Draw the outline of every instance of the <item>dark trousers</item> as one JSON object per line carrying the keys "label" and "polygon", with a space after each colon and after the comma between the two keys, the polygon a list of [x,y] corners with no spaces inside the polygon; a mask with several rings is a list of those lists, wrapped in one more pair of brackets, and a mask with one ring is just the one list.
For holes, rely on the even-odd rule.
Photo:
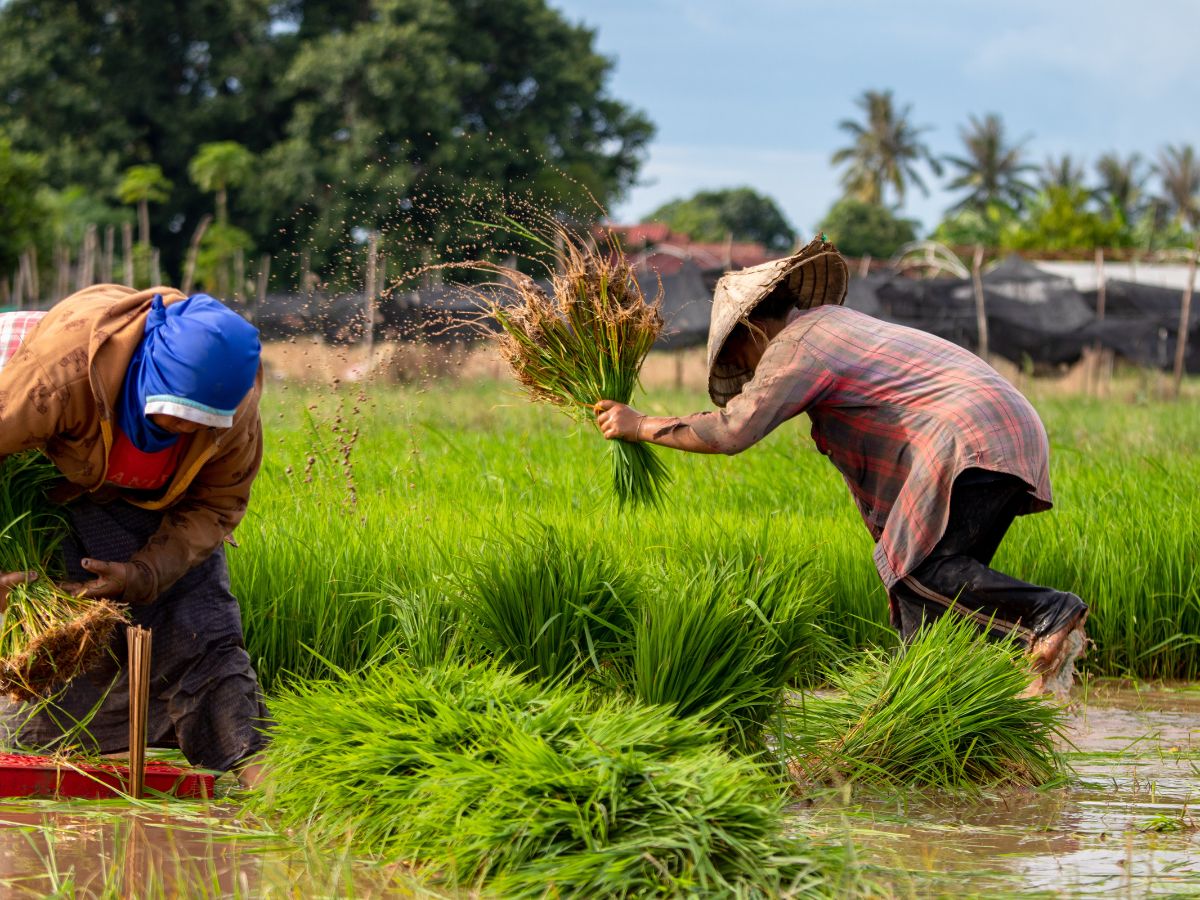
{"label": "dark trousers", "polygon": [[[259,684],[244,645],[239,606],[231,592],[224,550],[220,548],[150,604],[130,608],[132,623],[151,629],[152,643],[147,738],[151,746],[178,747],[193,765],[224,772],[265,747],[270,725]],[[0,698],[0,738],[6,745],[38,750],[59,749],[67,741],[94,752],[120,752],[128,749],[128,685],[124,628],[118,628],[110,657],[97,670],[77,678],[42,709]],[[103,505],[83,497],[68,506],[74,530],[64,545],[67,576],[78,581],[92,577],[79,564],[82,557],[125,562],[156,532],[163,515],[117,501]],[[82,731],[75,725],[87,722]]]}
{"label": "dark trousers", "polygon": [[944,535],[927,558],[908,576],[894,586],[890,594],[892,622],[907,642],[927,620],[936,619],[948,611],[969,617],[993,638],[1001,639],[1010,635],[1026,645],[1073,622],[1088,608],[1075,594],[1027,583],[990,568],[991,561],[1012,521],[1028,505],[1028,487],[1015,476],[969,468],[958,477],[952,489],[948,522]]}

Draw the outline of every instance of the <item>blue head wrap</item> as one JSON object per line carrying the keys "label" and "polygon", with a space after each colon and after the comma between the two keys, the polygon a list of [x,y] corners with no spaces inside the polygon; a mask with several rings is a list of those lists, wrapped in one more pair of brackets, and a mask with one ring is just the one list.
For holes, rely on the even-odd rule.
{"label": "blue head wrap", "polygon": [[204,294],[197,294],[166,307],[160,295],[154,297],[146,324],[144,337],[131,359],[117,411],[117,425],[139,451],[154,452],[170,447],[179,437],[155,425],[147,417],[158,412],[208,426],[231,427],[234,411],[253,386],[258,371],[261,348],[257,329],[216,299]]}

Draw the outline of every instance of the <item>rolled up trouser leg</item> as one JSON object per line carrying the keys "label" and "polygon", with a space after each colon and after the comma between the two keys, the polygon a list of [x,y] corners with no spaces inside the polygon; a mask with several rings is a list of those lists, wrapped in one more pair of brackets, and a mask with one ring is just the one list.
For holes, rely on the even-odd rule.
{"label": "rolled up trouser leg", "polygon": [[1088,608],[1079,597],[1071,593],[1030,584],[997,571],[968,556],[943,556],[928,560],[893,588],[893,598],[899,607],[903,636],[907,639],[919,629],[922,622],[937,618],[948,611],[969,618],[990,636],[999,640],[1011,635],[1027,647],[1037,638],[1042,637],[1076,621]]}

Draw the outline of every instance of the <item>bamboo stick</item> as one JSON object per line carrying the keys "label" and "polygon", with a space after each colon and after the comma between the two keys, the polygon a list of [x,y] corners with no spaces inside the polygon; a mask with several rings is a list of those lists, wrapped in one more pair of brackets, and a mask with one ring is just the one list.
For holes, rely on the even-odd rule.
{"label": "bamboo stick", "polygon": [[135,288],[135,273],[133,249],[133,229],[131,223],[126,222],[122,224],[122,243],[125,278],[125,285]]}
{"label": "bamboo stick", "polygon": [[1173,378],[1173,395],[1176,400],[1181,396],[1182,384],[1185,368],[1186,353],[1189,336],[1190,314],[1197,264],[1197,258],[1200,254],[1200,239],[1198,239],[1189,258],[1187,278],[1181,299]]}
{"label": "bamboo stick", "polygon": [[365,292],[365,322],[364,341],[366,360],[365,366],[366,372],[370,373],[372,367],[374,347],[374,329],[376,310],[376,300],[378,265],[378,232],[371,231],[368,241],[368,253]]}
{"label": "bamboo stick", "polygon": [[150,262],[150,286],[156,286],[161,284],[160,263],[160,253],[159,248],[155,247],[151,249]]}
{"label": "bamboo stick", "polygon": [[271,262],[271,255],[265,253],[261,255],[257,283],[257,287],[255,301],[249,312],[248,318],[252,323],[265,303],[269,282]]}
{"label": "bamboo stick", "polygon": [[100,279],[102,283],[112,283],[114,267],[115,235],[115,228],[111,224],[106,227],[104,232],[103,251],[100,273]]}
{"label": "bamboo stick", "polygon": [[205,214],[197,225],[190,242],[185,263],[184,274],[181,289],[185,295],[191,295],[200,245],[204,235],[213,218],[211,214]]}
{"label": "bamboo stick", "polygon": [[145,759],[147,736],[151,649],[151,631],[138,626],[132,626],[127,629],[128,653],[128,677],[130,712],[129,723],[129,794],[139,800],[144,794]]}
{"label": "bamboo stick", "polygon": [[978,355],[987,362],[989,354],[989,344],[985,300],[981,276],[984,251],[982,244],[976,244],[972,269],[972,279],[974,290],[978,336]]}

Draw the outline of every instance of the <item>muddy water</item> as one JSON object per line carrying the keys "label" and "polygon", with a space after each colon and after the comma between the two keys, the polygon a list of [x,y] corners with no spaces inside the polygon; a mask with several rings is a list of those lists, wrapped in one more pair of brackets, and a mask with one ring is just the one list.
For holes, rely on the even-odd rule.
{"label": "muddy water", "polygon": [[838,798],[798,814],[799,823],[821,830],[850,827],[861,857],[881,866],[897,894],[923,897],[1016,894],[1080,897],[1200,896],[1200,689],[1151,690],[1105,687],[1080,696],[1069,727],[1069,759],[1077,775],[1066,788],[1002,793],[958,804],[909,796],[890,801]]}
{"label": "muddy water", "polygon": [[[831,798],[796,814],[798,829],[844,839],[848,828],[861,859],[881,873],[897,897],[993,897],[1008,894],[1084,897],[1200,896],[1200,752],[1200,689],[1145,690],[1108,686],[1082,695],[1071,721],[1071,762],[1078,776],[1066,788],[1004,793],[961,804],[910,795],[892,799]],[[300,849],[240,821],[233,798],[213,803],[147,803],[136,809],[117,803],[0,802],[0,897],[176,897],[342,897],[412,896],[413,886],[403,872],[359,868],[334,852]]]}

